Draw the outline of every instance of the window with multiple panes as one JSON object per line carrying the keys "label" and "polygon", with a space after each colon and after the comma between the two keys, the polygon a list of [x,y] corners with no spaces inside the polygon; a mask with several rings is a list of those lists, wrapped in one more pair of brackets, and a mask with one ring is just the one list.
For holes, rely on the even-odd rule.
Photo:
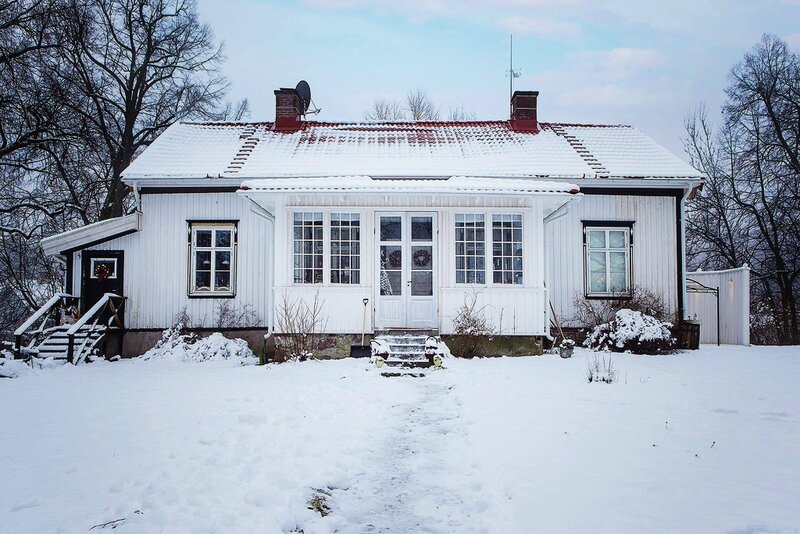
{"label": "window with multiple panes", "polygon": [[293,223],[293,257],[294,283],[323,283],[323,214],[319,212],[295,212]]}
{"label": "window with multiple panes", "polygon": [[621,296],[630,295],[631,289],[631,229],[630,225],[618,226],[585,225],[584,229],[586,257],[586,290],[587,296]]}
{"label": "window with multiple panes", "polygon": [[485,284],[485,214],[455,214],[455,250],[456,272],[456,283],[479,284]]}
{"label": "window with multiple panes", "polygon": [[493,214],[492,219],[493,281],[497,284],[523,284],[523,252],[522,229],[522,214]]}
{"label": "window with multiple panes", "polygon": [[360,284],[360,215],[356,213],[331,213],[330,218],[330,283]]}
{"label": "window with multiple panes", "polygon": [[235,262],[236,228],[235,223],[193,222],[190,226],[190,294],[194,296],[233,296],[235,287]]}

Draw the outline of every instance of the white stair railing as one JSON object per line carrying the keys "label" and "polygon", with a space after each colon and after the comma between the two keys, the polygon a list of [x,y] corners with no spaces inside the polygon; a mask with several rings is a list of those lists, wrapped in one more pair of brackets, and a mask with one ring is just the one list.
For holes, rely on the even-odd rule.
{"label": "white stair railing", "polygon": [[[84,356],[83,351],[91,337],[90,333],[97,332],[97,324],[102,316],[102,312],[108,307],[112,311],[112,316],[109,320],[109,326],[112,321],[116,321],[119,328],[123,327],[122,319],[119,314],[122,310],[122,306],[114,306],[114,299],[124,303],[125,297],[112,293],[105,293],[85,314],[68,329],[66,333],[68,338],[67,361],[74,364],[76,355],[81,362]],[[83,337],[83,341],[76,354],[75,349],[75,335],[80,331],[84,331],[87,335]],[[108,325],[103,325],[104,328]]]}

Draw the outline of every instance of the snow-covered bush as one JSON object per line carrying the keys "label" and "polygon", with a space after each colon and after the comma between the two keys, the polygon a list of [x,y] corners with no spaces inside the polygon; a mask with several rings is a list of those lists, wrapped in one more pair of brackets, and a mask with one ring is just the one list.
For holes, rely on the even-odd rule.
{"label": "snow-covered bush", "polygon": [[193,332],[188,331],[184,321],[180,321],[163,332],[162,339],[141,357],[145,360],[163,360],[196,362],[215,361],[237,361],[244,365],[257,364],[258,360],[243,339],[227,339],[220,333],[216,332],[204,338],[200,338]]}
{"label": "snow-covered bush", "polygon": [[576,292],[574,300],[575,314],[571,321],[590,331],[595,327],[613,320],[616,313],[622,309],[634,310],[653,317],[661,321],[667,321],[672,318],[670,310],[662,295],[640,286],[635,286],[631,292],[614,298],[598,300],[590,300],[585,298],[583,292]]}
{"label": "snow-covered bush", "polygon": [[584,345],[595,350],[604,350],[616,352],[631,352],[637,354],[657,354],[667,352],[674,348],[676,341],[672,336],[671,331],[672,324],[642,313],[628,309],[623,309],[616,312],[612,321],[596,326],[585,340]]}
{"label": "snow-covered bush", "polygon": [[8,350],[4,349],[0,351],[0,378],[15,378],[23,374],[25,374],[31,371],[31,367],[21,360],[17,360],[13,359],[13,354]]}
{"label": "snow-covered bush", "polygon": [[587,377],[589,383],[596,382],[611,383],[615,381],[617,376],[617,372],[614,368],[613,363],[610,356],[607,360],[605,356],[601,358],[595,354],[593,361],[588,362]]}

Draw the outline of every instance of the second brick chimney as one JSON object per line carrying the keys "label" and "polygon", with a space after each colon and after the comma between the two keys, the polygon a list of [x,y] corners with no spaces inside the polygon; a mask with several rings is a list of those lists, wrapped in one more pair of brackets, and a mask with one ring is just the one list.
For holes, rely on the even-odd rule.
{"label": "second brick chimney", "polygon": [[538,132],[537,109],[537,105],[538,91],[515,91],[512,96],[511,101],[511,118],[510,123],[513,130],[520,132]]}
{"label": "second brick chimney", "polygon": [[291,133],[299,130],[302,126],[302,120],[303,104],[296,90],[291,88],[281,88],[274,91],[276,98],[276,113],[274,127],[274,131]]}

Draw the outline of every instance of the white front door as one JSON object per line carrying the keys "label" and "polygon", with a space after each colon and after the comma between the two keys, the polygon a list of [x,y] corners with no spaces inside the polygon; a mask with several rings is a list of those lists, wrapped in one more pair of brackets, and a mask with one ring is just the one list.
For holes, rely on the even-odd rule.
{"label": "white front door", "polygon": [[377,328],[433,328],[437,327],[436,286],[436,268],[437,264],[435,240],[436,230],[436,215],[432,213],[400,212],[378,212],[376,216],[377,269],[376,324]]}

